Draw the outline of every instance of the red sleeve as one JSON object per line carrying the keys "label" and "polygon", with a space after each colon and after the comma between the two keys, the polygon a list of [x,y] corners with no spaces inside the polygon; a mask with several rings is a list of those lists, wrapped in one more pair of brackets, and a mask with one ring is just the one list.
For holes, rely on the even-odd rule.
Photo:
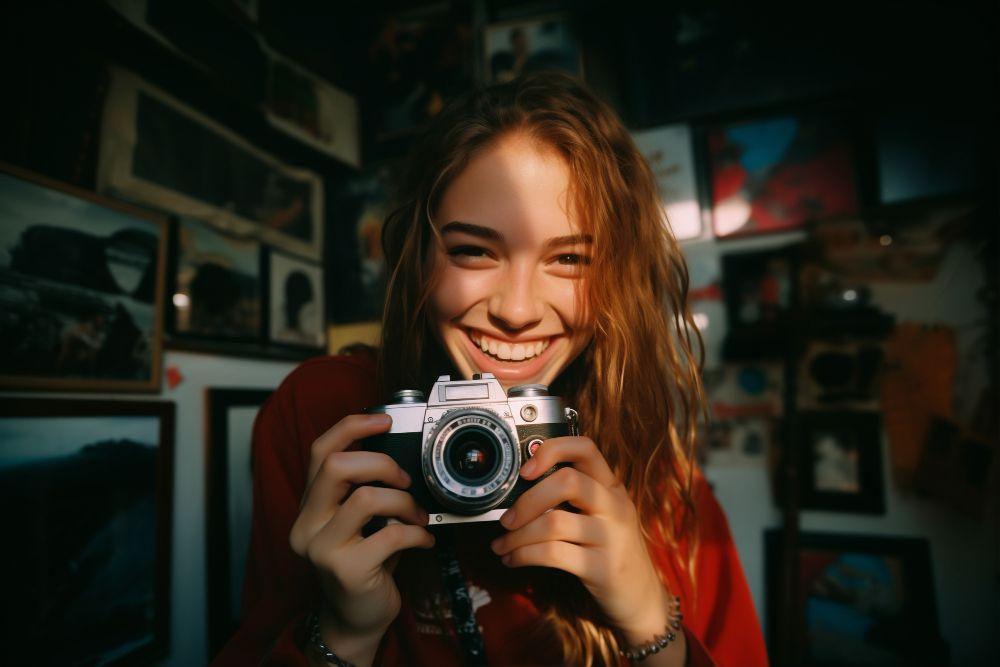
{"label": "red sleeve", "polygon": [[301,650],[303,618],[318,601],[318,589],[311,566],[291,550],[289,543],[290,529],[298,514],[301,497],[305,487],[311,444],[320,435],[345,416],[357,413],[375,402],[374,381],[371,358],[366,356],[322,357],[305,362],[293,371],[259,411],[253,430],[252,462],[254,483],[251,537],[242,597],[242,625],[216,658],[213,665],[222,667],[252,665],[303,667],[309,663]]}
{"label": "red sleeve", "polygon": [[768,660],[762,631],[753,602],[725,515],[707,482],[699,473],[695,483],[695,501],[699,531],[699,546],[696,561],[696,590],[686,587],[687,600],[682,600],[689,648],[689,665],[716,665],[720,667],[766,667]]}

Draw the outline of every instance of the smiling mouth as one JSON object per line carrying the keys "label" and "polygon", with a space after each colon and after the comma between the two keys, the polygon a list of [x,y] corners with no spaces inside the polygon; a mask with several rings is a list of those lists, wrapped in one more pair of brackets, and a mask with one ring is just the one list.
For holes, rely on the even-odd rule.
{"label": "smiling mouth", "polygon": [[473,329],[467,329],[466,332],[471,342],[486,355],[499,361],[510,362],[519,362],[537,357],[547,349],[552,341],[552,337],[521,343],[511,343],[494,338]]}

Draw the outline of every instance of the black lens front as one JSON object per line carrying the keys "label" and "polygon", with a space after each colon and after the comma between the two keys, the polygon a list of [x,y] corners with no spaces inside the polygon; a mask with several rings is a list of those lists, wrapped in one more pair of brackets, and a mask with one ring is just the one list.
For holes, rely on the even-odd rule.
{"label": "black lens front", "polygon": [[492,433],[486,429],[474,426],[468,426],[460,429],[449,439],[444,457],[447,469],[459,482],[469,485],[482,485],[490,481],[497,472],[501,458],[500,444]]}

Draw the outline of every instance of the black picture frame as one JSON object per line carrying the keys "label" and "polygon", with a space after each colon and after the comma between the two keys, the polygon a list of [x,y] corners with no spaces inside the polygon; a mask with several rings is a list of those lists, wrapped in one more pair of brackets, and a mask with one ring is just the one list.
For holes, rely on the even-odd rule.
{"label": "black picture frame", "polygon": [[[790,633],[790,664],[805,667],[850,667],[854,665],[902,664],[928,667],[948,664],[948,647],[940,634],[928,539],[912,537],[885,537],[854,534],[799,532],[792,564],[784,561],[782,550],[783,536],[781,528],[765,530],[767,632],[771,654],[775,655],[775,643],[782,633]],[[789,566],[796,572],[790,610],[783,607],[779,590],[782,574]]]}
{"label": "black picture frame", "polygon": [[885,507],[880,414],[874,411],[839,411],[804,411],[799,413],[799,433],[796,444],[802,448],[799,456],[800,504],[802,509],[869,514],[885,514]]}
{"label": "black picture frame", "polygon": [[724,361],[742,361],[772,359],[782,359],[786,356],[794,304],[798,262],[797,245],[791,244],[767,249],[725,254],[721,259],[723,288],[727,322],[727,329],[722,352]]}
{"label": "black picture frame", "polygon": [[169,646],[175,404],[171,402],[20,398],[5,398],[0,404],[0,505],[7,542],[0,552],[0,576],[4,577],[4,635],[17,639],[0,645],[0,664],[38,664],[43,653],[46,664],[145,665],[165,656]]}
{"label": "black picture frame", "polygon": [[[208,661],[212,660],[239,627],[242,583],[249,538],[252,503],[251,460],[251,441],[241,437],[251,432],[257,412],[272,393],[273,389],[219,388],[206,388],[205,396],[206,521],[206,550],[208,605]],[[232,411],[238,408],[249,408],[254,417],[244,414],[239,433],[230,428]]]}

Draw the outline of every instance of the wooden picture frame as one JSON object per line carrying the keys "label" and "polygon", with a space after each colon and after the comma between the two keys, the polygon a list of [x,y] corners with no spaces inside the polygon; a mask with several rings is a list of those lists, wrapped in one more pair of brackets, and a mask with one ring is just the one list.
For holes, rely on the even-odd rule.
{"label": "wooden picture frame", "polygon": [[212,660],[238,628],[240,620],[242,586],[249,543],[252,502],[251,450],[253,425],[258,411],[272,393],[272,389],[206,388],[205,393],[206,498],[206,549],[208,604],[208,661]]}
{"label": "wooden picture frame", "polygon": [[126,392],[156,392],[161,386],[163,307],[168,235],[166,219],[140,209],[17,167],[0,163],[0,244],[6,252],[0,252],[0,307],[6,314],[0,325],[0,389]]}
{"label": "wooden picture frame", "polygon": [[0,664],[38,664],[42,653],[46,664],[91,664],[126,665],[149,664],[168,654],[169,637],[175,405],[170,402],[19,398],[6,398],[0,402],[0,502],[8,545],[0,553],[0,572],[4,578],[5,634],[17,639],[0,647]]}
{"label": "wooden picture frame", "polygon": [[[805,532],[799,533],[793,563],[785,563],[782,554],[783,535],[780,529],[765,530],[765,549],[767,596],[767,622],[771,653],[775,656],[775,642],[784,632],[790,635],[790,663],[803,667],[899,664],[929,666],[947,664],[947,647],[940,633],[931,565],[929,542],[922,538]],[[782,572],[791,567],[796,574],[791,609],[782,606],[778,588]]]}

